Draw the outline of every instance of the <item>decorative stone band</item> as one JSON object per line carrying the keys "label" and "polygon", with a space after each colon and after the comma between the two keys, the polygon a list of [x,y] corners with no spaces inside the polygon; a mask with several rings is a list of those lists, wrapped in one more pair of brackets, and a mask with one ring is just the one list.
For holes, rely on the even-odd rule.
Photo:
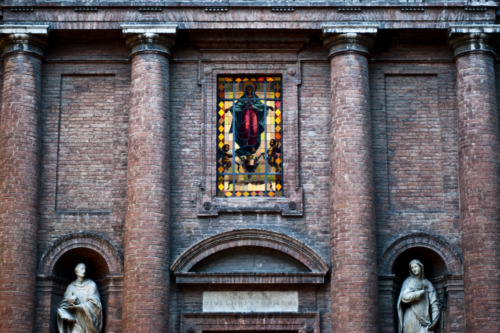
{"label": "decorative stone band", "polygon": [[343,53],[351,53],[353,52],[368,55],[370,49],[374,43],[374,38],[378,30],[378,26],[354,26],[346,25],[344,26],[323,26],[323,33],[324,39],[323,44],[329,51],[329,57]]}
{"label": "decorative stone band", "polygon": [[0,40],[0,47],[3,51],[2,56],[4,57],[8,54],[14,52],[25,52],[32,53],[40,57],[43,57],[44,51],[47,46],[47,38],[49,30],[49,25],[28,25],[24,26],[18,25],[0,25],[0,35],[4,35]]}
{"label": "decorative stone band", "polygon": [[167,24],[165,25],[122,25],[122,31],[126,38],[126,43],[131,50],[131,55],[138,53],[152,52],[155,53],[163,53],[170,57],[171,50],[175,44],[175,37],[177,29],[177,24]]}
{"label": "decorative stone band", "polygon": [[449,43],[454,52],[454,56],[457,57],[472,52],[485,52],[490,53],[494,56],[496,56],[495,49],[495,41],[494,34],[500,33],[500,25],[492,25],[476,26],[466,25],[464,26],[450,26],[449,31]]}

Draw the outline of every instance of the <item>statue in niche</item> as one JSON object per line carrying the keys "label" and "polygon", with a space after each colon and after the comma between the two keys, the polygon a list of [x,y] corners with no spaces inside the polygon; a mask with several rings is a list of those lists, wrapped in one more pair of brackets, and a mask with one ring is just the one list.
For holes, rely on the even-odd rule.
{"label": "statue in niche", "polygon": [[398,320],[399,327],[397,333],[437,333],[439,328],[437,324],[440,318],[440,308],[439,303],[435,289],[431,282],[424,278],[424,265],[418,260],[412,260],[409,264],[409,271],[410,275],[403,283],[397,304]]}
{"label": "statue in niche", "polygon": [[103,318],[102,311],[102,307],[98,290],[95,282],[85,278],[86,270],[85,264],[80,263],[75,266],[75,272],[77,279],[70,284],[65,291],[64,298],[57,312],[57,322],[59,333],[100,333],[102,328]]}

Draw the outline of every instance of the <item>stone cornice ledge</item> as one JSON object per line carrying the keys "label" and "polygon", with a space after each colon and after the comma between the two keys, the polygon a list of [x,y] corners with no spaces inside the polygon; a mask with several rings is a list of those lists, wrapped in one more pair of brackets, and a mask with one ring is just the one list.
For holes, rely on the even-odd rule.
{"label": "stone cornice ledge", "polygon": [[324,37],[331,34],[336,34],[353,33],[360,34],[375,35],[379,29],[379,25],[368,24],[364,25],[351,25],[341,24],[343,25],[335,24],[324,24],[322,27]]}
{"label": "stone cornice ledge", "polygon": [[34,34],[39,35],[48,36],[49,31],[51,26],[47,25],[0,25],[0,34]]}
{"label": "stone cornice ledge", "polygon": [[478,33],[493,34],[500,33],[500,25],[495,24],[473,25],[469,25],[465,24],[467,25],[450,25],[449,28],[449,35],[450,37],[457,34],[471,34]]}
{"label": "stone cornice ledge", "polygon": [[175,35],[177,31],[178,24],[172,23],[167,24],[147,25],[141,25],[125,24],[121,25],[122,31],[124,35],[131,34],[166,34]]}
{"label": "stone cornice ledge", "polygon": [[496,39],[494,35],[500,33],[500,25],[495,25],[453,25],[449,27],[449,44],[454,52],[454,56],[457,57],[472,52],[486,52],[496,57],[497,54],[495,50],[496,43]]}

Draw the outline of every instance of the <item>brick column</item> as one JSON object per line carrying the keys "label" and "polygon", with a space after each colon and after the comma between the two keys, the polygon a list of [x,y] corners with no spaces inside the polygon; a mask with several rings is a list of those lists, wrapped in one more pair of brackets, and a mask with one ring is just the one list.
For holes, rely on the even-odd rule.
{"label": "brick column", "polygon": [[492,37],[482,33],[460,34],[449,41],[455,53],[457,72],[457,93],[458,105],[460,208],[461,234],[463,255],[466,331],[471,333],[480,332],[500,332],[500,160],[500,139],[496,96],[493,42]]}
{"label": "brick column", "polygon": [[131,83],[129,129],[125,233],[125,251],[123,317],[123,331],[131,333],[142,332],[168,332],[169,276],[169,237],[170,210],[169,203],[169,174],[170,152],[169,142],[170,128],[169,97],[169,64],[170,50],[174,42],[171,34],[160,34],[161,28],[153,29],[132,27],[122,27],[127,37],[127,43],[132,50],[131,57],[132,66],[131,73]]}
{"label": "brick column", "polygon": [[33,332],[35,311],[35,294],[37,258],[36,251],[38,214],[39,164],[39,110],[41,95],[41,70],[43,50],[45,43],[44,38],[24,33],[11,33],[3,39],[4,74],[0,118],[0,319],[0,332]]}
{"label": "brick column", "polygon": [[371,154],[371,137],[368,68],[368,49],[374,44],[371,37],[357,33],[333,33],[325,39],[324,44],[330,51],[331,72],[330,187],[330,201],[331,219],[330,224],[332,256],[332,288],[331,292],[332,312],[332,332],[378,332],[377,322],[378,314],[377,296],[378,292],[374,198],[373,172]]}

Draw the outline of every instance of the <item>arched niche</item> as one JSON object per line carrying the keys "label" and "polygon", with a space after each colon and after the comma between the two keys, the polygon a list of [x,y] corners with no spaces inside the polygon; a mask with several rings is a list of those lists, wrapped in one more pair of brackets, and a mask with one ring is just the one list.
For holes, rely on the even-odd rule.
{"label": "arched niche", "polygon": [[424,266],[425,277],[432,282],[444,307],[443,318],[443,329],[448,333],[452,325],[463,317],[463,286],[462,265],[460,257],[453,247],[444,239],[435,235],[424,233],[411,233],[398,238],[387,247],[382,256],[379,266],[379,298],[381,325],[385,332],[397,332],[397,322],[396,305],[402,283],[409,275],[409,262],[414,259],[420,260]]}
{"label": "arched niche", "polygon": [[95,281],[99,289],[104,313],[104,325],[103,332],[116,331],[119,326],[119,320],[121,316],[121,298],[123,274],[122,260],[116,248],[107,240],[97,235],[88,233],[78,233],[65,236],[57,240],[43,255],[38,266],[37,283],[37,297],[38,301],[37,312],[37,325],[41,331],[57,333],[56,320],[56,312],[68,284],[75,279],[74,269],[77,264],[81,262],[85,263],[87,269],[86,276]]}
{"label": "arched niche", "polygon": [[322,284],[329,267],[317,253],[304,244],[289,236],[265,230],[253,229],[245,229],[226,232],[206,239],[193,246],[182,254],[171,267],[178,284],[267,284],[271,283],[290,284]]}

